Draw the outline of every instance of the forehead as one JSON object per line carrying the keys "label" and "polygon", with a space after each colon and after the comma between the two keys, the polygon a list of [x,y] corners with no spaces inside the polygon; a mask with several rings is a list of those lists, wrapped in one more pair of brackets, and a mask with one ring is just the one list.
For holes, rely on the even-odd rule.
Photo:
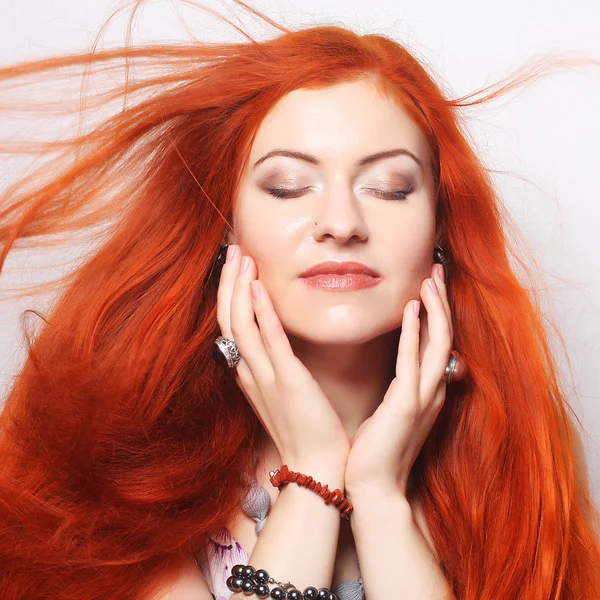
{"label": "forehead", "polygon": [[377,90],[374,83],[361,80],[336,85],[320,89],[300,89],[292,91],[277,102],[261,122],[254,140],[249,158],[251,165],[265,153],[275,148],[283,148],[308,152],[315,155],[324,162],[352,162],[371,152],[377,152],[401,145],[417,155],[423,163],[427,163],[428,147],[426,138],[400,105]]}

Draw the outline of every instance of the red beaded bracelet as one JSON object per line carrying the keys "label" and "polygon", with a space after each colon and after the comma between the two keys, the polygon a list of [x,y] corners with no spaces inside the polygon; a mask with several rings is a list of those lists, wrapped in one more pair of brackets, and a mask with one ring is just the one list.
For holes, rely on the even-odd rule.
{"label": "red beaded bracelet", "polygon": [[348,500],[338,488],[333,491],[329,490],[327,484],[323,486],[320,482],[316,482],[312,477],[298,472],[290,471],[285,464],[275,471],[270,471],[270,478],[271,484],[279,489],[284,485],[288,483],[295,483],[300,486],[307,488],[316,492],[324,499],[326,505],[333,503],[340,512],[342,518],[349,520],[353,507]]}

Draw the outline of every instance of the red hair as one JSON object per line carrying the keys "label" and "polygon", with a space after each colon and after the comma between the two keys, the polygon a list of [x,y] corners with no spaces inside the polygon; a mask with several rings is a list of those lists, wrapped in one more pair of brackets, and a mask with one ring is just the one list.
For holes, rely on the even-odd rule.
{"label": "red hair", "polygon": [[[527,276],[529,267],[504,233],[509,224],[487,170],[467,141],[457,109],[489,101],[550,70],[536,61],[498,85],[458,99],[448,99],[427,69],[399,43],[381,35],[361,35],[340,26],[318,26],[290,32],[240,1],[233,1],[278,28],[280,36],[266,41],[129,46],[24,62],[0,69],[0,111],[50,110],[82,115],[122,99],[123,107],[70,140],[0,145],[2,153],[58,154],[49,162],[11,185],[0,197],[0,270],[12,246],[37,247],[56,244],[80,231],[97,244],[72,272],[35,290],[61,290],[35,339],[28,333],[28,356],[8,395],[0,422],[0,597],[4,600],[138,600],[158,590],[216,529],[232,521],[249,487],[262,426],[230,375],[213,364],[210,347],[219,332],[216,319],[216,286],[210,284],[213,262],[223,239],[241,171],[259,124],[275,102],[294,89],[325,86],[366,77],[399,102],[428,138],[436,176],[437,214],[451,266],[449,292],[455,331],[455,348],[466,357],[471,376],[448,388],[446,403],[411,473],[436,547],[457,600],[600,598],[600,550],[597,532],[598,514],[591,498],[585,468],[577,464],[568,409],[537,301],[508,264],[511,252]],[[136,65],[135,78],[83,96],[87,105],[50,101],[31,92],[18,106],[9,100],[34,77],[67,78],[75,67],[100,67],[109,77],[120,73],[120,60]],[[559,67],[578,62],[556,60]]]}

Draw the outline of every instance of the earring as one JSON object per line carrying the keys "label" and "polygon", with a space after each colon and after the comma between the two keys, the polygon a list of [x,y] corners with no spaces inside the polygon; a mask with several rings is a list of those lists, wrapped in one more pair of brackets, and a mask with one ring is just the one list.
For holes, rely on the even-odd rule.
{"label": "earring", "polygon": [[436,263],[441,263],[445,271],[448,263],[447,258],[442,247],[441,241],[434,249],[433,254],[433,261]]}
{"label": "earring", "polygon": [[218,285],[220,279],[222,268],[225,263],[226,258],[227,250],[230,244],[224,244],[220,249],[216,257],[214,262],[213,267],[211,274],[211,278],[213,285]]}

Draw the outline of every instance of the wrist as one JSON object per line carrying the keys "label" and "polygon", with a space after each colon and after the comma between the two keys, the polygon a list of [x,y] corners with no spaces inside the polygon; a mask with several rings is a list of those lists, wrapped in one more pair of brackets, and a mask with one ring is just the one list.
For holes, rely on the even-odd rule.
{"label": "wrist", "polygon": [[346,463],[346,457],[338,456],[318,455],[320,456],[306,456],[296,457],[292,456],[282,457],[281,461],[281,465],[285,464],[290,471],[298,472],[312,476],[315,480],[320,481],[324,484],[329,482],[319,478],[332,477],[336,479],[342,478],[342,484],[344,476]]}
{"label": "wrist", "polygon": [[[318,462],[311,460],[290,460],[288,461],[282,460],[282,465],[286,465],[289,471],[301,474],[311,478],[316,483],[320,483],[324,487],[327,485],[330,490],[338,488],[343,491],[344,481],[344,465],[340,463],[323,461]],[[303,484],[299,483],[298,478],[296,482],[286,483],[286,486],[303,487]]]}
{"label": "wrist", "polygon": [[[271,484],[282,489],[288,488],[290,490],[279,493],[291,498],[297,497],[304,498],[306,493],[295,488],[305,488],[316,502],[318,496],[327,505],[332,504],[339,512],[341,518],[348,519],[354,508],[344,494],[343,487],[344,475],[343,471],[333,470],[327,471],[326,480],[319,478],[314,478],[309,474],[291,470],[290,471],[285,463],[281,468],[270,473]],[[321,469],[320,473],[325,472]]]}
{"label": "wrist", "polygon": [[371,488],[346,489],[346,494],[351,503],[355,506],[363,507],[369,507],[378,506],[383,507],[389,505],[395,506],[404,505],[411,507],[407,497],[399,488],[389,487],[383,487]]}

